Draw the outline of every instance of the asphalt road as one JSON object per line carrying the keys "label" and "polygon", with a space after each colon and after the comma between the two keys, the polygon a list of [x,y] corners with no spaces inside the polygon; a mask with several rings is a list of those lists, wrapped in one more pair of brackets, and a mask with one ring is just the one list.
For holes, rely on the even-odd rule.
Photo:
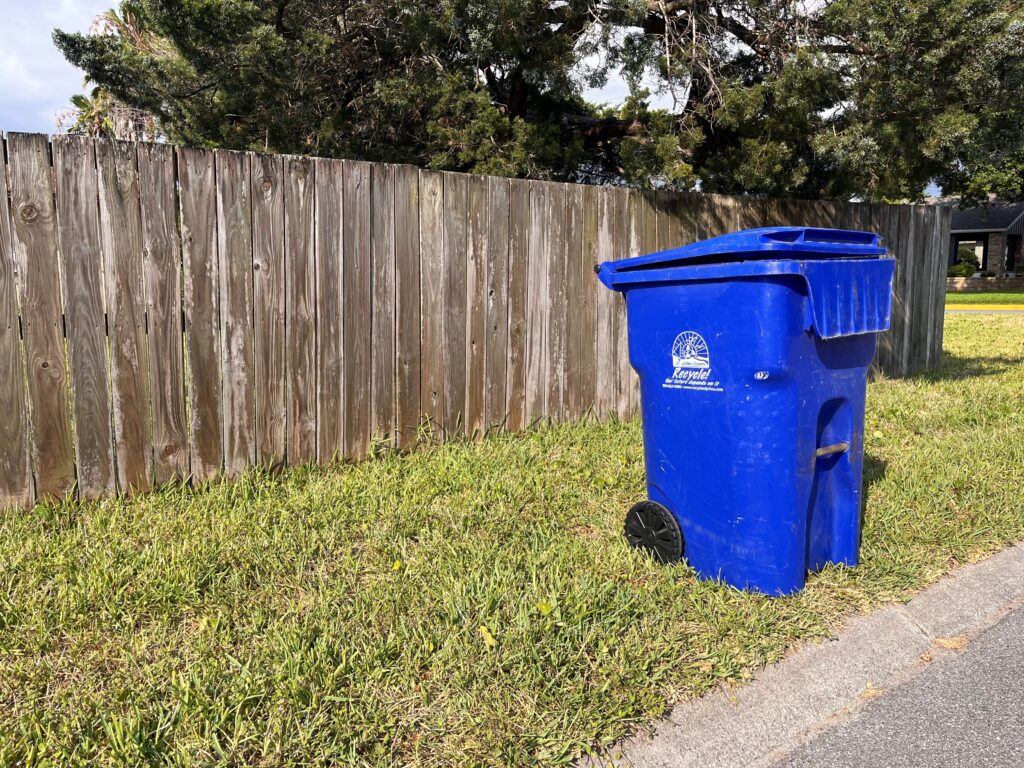
{"label": "asphalt road", "polygon": [[955,768],[965,767],[1018,768],[1024,765],[1024,607],[1013,611],[954,655],[938,658],[919,676],[869,702],[857,714],[826,731],[776,765],[791,768],[855,768],[899,766]]}

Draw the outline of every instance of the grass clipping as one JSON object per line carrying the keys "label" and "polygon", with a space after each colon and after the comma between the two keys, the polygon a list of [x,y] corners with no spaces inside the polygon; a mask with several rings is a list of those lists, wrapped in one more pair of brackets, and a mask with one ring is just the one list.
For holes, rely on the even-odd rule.
{"label": "grass clipping", "polygon": [[624,511],[644,494],[640,423],[580,424],[338,467],[292,471],[277,479],[253,473],[238,482],[194,490],[178,488],[130,500],[43,506],[0,519],[0,765],[476,765],[563,764],[661,714],[669,702],[742,679],[801,640],[831,635],[844,615],[902,598],[956,567],[1024,538],[1024,317],[953,316],[946,319],[946,360],[939,374],[871,384],[866,428],[866,510],[861,568],[826,568],[798,596],[773,600],[697,580],[686,566],[662,567],[627,547],[620,532]]}

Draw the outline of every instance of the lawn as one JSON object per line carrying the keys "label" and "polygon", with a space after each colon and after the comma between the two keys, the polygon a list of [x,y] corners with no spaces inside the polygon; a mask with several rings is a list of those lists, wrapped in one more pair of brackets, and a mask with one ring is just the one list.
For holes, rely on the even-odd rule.
{"label": "lawn", "polygon": [[639,423],[577,424],[332,468],[292,471],[276,479],[254,473],[238,482],[195,490],[178,488],[131,500],[46,505],[0,518],[0,765],[556,765],[662,715],[667,703],[744,679],[800,642],[833,636],[845,616],[905,597],[949,571],[1024,538],[1024,317],[959,315],[946,318],[946,360],[940,373],[871,384],[868,406],[864,564],[856,569],[833,567],[811,578],[803,594],[776,600],[697,581],[687,566],[663,567],[626,546],[620,532],[625,509],[644,494]]}
{"label": "lawn", "polygon": [[1024,292],[989,292],[967,293],[956,293],[946,292],[946,304],[1024,304]]}

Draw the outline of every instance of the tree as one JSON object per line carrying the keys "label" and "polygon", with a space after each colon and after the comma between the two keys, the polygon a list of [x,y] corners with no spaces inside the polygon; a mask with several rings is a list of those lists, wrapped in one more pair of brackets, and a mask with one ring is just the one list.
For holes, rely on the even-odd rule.
{"label": "tree", "polygon": [[1012,0],[847,0],[831,3],[824,17],[835,35],[847,41],[852,53],[841,60],[848,96],[840,126],[834,134],[817,137],[819,156],[832,156],[844,174],[857,179],[855,186],[881,198],[914,198],[929,179],[939,181],[945,192],[962,195],[965,203],[985,201],[992,192],[1013,199],[1024,199],[1024,132],[1019,128],[1024,100],[1024,7]]}
{"label": "tree", "polygon": [[[992,168],[1012,174],[1015,165],[993,155],[997,119],[979,118],[986,130],[964,142],[971,109],[996,98],[1021,99],[1011,80],[982,84],[979,50],[1000,68],[1015,56],[1010,31],[1020,14],[1011,0],[821,0],[439,0],[429,3],[392,0],[140,0],[122,3],[120,16],[136,19],[135,28],[90,35],[55,31],[55,41],[67,58],[118,100],[154,115],[161,131],[175,142],[407,162],[438,168],[519,176],[811,197],[917,198],[932,177],[964,191]],[[630,85],[630,97],[617,109],[586,102],[583,88],[601,85],[615,71]],[[671,110],[652,108],[652,95],[673,101]]]}

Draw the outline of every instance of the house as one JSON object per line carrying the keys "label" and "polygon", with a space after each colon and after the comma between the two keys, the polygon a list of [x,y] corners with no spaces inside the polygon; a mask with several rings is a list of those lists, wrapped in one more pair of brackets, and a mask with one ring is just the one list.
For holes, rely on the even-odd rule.
{"label": "house", "polygon": [[1011,204],[993,200],[988,204],[968,209],[954,209],[951,227],[948,266],[954,266],[960,249],[972,249],[977,257],[981,271],[1000,277],[1024,272],[1024,253],[1022,249],[1022,237],[1024,233],[1024,202]]}

